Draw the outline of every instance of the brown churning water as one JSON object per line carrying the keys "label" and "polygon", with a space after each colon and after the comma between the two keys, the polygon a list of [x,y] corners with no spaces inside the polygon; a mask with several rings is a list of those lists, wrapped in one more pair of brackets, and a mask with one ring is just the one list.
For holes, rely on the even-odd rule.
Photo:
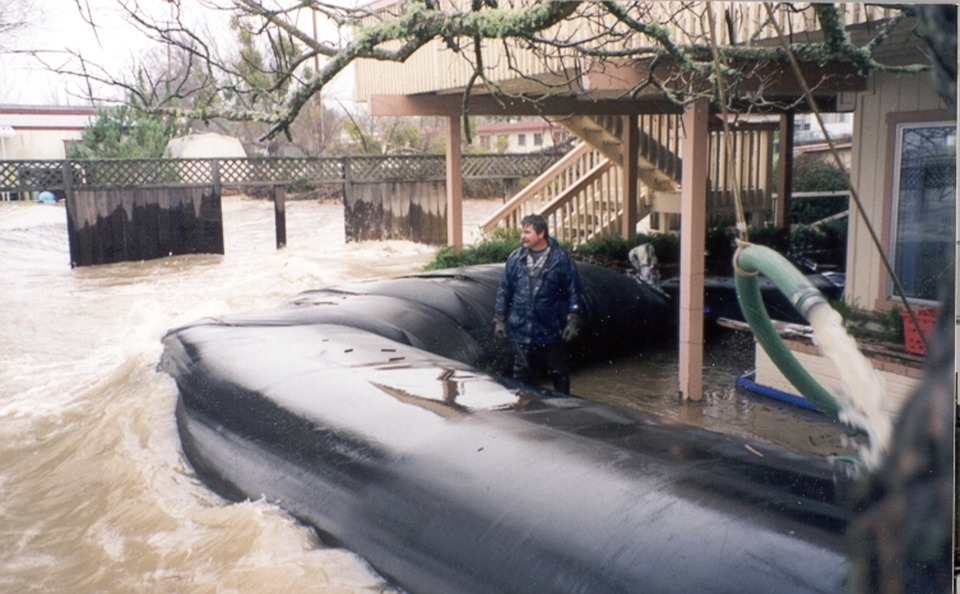
{"label": "brown churning water", "polygon": [[[0,464],[0,592],[380,592],[392,589],[359,558],[342,550],[322,547],[312,532],[264,501],[229,504],[199,482],[182,456],[174,419],[177,389],[170,378],[156,370],[165,331],[205,316],[275,307],[305,290],[344,282],[416,272],[433,257],[433,248],[406,242],[344,243],[342,207],[338,203],[287,202],[288,247],[275,251],[272,204],[232,197],[224,200],[225,256],[191,256],[70,270],[64,206],[0,202]],[[613,404],[650,410],[681,422],[765,439],[818,454],[847,453],[847,433],[808,415],[741,398],[732,392],[733,376],[749,367],[751,340],[724,339],[708,348],[705,384],[711,392],[701,404],[677,401],[676,348],[671,345],[582,370],[573,377],[573,392]],[[467,205],[465,215],[479,220],[499,203]]]}
{"label": "brown churning water", "polygon": [[177,395],[173,380],[155,369],[161,353],[160,337],[170,328],[205,316],[275,306],[303,290],[356,279],[375,278],[416,271],[432,257],[433,248],[404,242],[344,244],[342,208],[333,203],[292,202],[287,205],[289,247],[279,253],[274,248],[272,204],[236,198],[224,200],[226,256],[192,256],[70,270],[64,206],[0,202],[0,330],[0,493],[0,592],[380,592],[390,588],[354,554],[320,546],[312,533],[275,507],[262,502],[229,505],[198,482],[181,454],[173,413]]}

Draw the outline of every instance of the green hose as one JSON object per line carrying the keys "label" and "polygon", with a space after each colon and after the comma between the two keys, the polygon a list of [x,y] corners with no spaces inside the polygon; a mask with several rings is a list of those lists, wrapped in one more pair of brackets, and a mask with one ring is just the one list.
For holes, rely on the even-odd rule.
{"label": "green hose", "polygon": [[784,375],[797,390],[823,412],[834,419],[838,418],[840,407],[835,398],[814,379],[799,362],[783,342],[771,321],[763,303],[758,282],[758,273],[764,273],[790,301],[802,316],[809,320],[808,312],[818,304],[828,304],[822,293],[784,257],[767,247],[750,244],[741,244],[734,257],[735,284],[740,307],[758,342]]}

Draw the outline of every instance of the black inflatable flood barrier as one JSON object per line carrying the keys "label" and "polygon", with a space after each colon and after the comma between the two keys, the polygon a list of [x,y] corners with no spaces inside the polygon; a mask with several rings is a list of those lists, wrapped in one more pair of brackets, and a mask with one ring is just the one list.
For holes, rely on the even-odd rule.
{"label": "black inflatable flood barrier", "polygon": [[[266,498],[317,529],[324,540],[359,553],[381,574],[408,592],[759,592],[841,592],[848,563],[842,535],[851,517],[844,502],[851,480],[825,460],[620,409],[525,386],[491,372],[503,350],[492,338],[491,313],[502,266],[483,266],[307,292],[277,310],[203,320],[167,333],[161,367],[175,378],[180,394],[176,414],[183,450],[202,480],[232,500]],[[626,347],[673,331],[664,322],[672,315],[662,297],[634,280],[599,267],[579,265],[585,288],[587,328],[579,352]]]}

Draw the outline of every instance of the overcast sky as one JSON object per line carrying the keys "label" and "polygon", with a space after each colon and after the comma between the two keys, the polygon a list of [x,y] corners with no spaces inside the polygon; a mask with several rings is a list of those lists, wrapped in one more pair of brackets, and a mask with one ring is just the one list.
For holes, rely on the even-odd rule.
{"label": "overcast sky", "polygon": [[[39,51],[45,62],[60,65],[71,59],[66,50],[80,52],[88,62],[108,67],[116,74],[131,72],[133,65],[141,63],[154,51],[163,56],[163,49],[158,50],[152,41],[125,20],[119,6],[120,0],[81,0],[93,11],[93,17],[99,28],[97,33],[85,22],[78,11],[76,0],[32,0],[36,10],[32,26],[20,32],[16,39],[8,40],[6,46],[21,50]],[[26,55],[0,53],[0,103],[31,105],[76,105],[85,104],[82,81],[75,78],[58,77],[49,72],[40,62]],[[324,93],[324,97],[348,100],[352,98],[352,79],[349,75],[341,77]],[[141,4],[156,7],[161,17],[165,15],[168,5],[160,0],[152,0]],[[230,34],[222,19],[219,25],[210,28]],[[0,0],[5,3],[18,0]]]}
{"label": "overcast sky", "polygon": [[[147,48],[146,40],[119,16],[114,0],[90,0],[97,22],[102,23],[99,37],[82,19],[73,0],[48,0],[35,3],[36,9],[32,25],[19,33],[13,44],[16,49],[27,51],[38,51],[41,59],[49,63],[59,65],[68,60],[67,50],[79,51],[92,62],[110,65],[111,68],[121,68],[128,64]],[[56,77],[47,71],[39,61],[29,56],[4,54],[0,55],[4,83],[0,89],[0,101],[5,103],[28,104],[79,104],[82,100],[70,96],[71,89],[75,94],[80,88],[79,81]]]}

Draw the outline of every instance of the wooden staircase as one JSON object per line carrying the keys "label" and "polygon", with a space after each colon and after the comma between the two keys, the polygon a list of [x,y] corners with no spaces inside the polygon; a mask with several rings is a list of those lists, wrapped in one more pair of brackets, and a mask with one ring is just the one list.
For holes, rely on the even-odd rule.
{"label": "wooden staircase", "polygon": [[[549,169],[514,196],[484,222],[482,228],[488,232],[499,226],[518,227],[521,219],[528,214],[537,213],[547,218],[552,234],[559,240],[577,244],[602,234],[619,233],[623,209],[621,174],[625,151],[622,139],[624,118],[617,116],[594,117],[577,115],[558,120],[583,141]],[[682,173],[680,153],[683,134],[680,114],[646,114],[638,117],[638,179],[640,183],[636,207],[639,220],[651,213],[651,230],[669,231],[678,220],[680,209],[680,181]],[[756,217],[765,217],[770,213],[773,181],[772,164],[774,123],[737,125],[733,135],[734,161],[746,210]],[[719,121],[711,128],[708,179],[708,221],[731,221],[734,213],[734,199]]]}

